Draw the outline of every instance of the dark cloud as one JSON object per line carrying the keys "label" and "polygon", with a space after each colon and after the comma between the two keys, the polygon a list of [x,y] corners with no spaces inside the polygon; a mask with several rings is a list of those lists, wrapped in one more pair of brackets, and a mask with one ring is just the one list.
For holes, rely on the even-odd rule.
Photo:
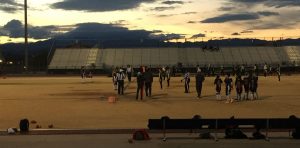
{"label": "dark cloud", "polygon": [[16,2],[16,0],[0,0],[0,5],[1,3],[0,10],[1,11],[8,13],[13,13],[17,12],[17,11],[22,9],[23,7],[23,5],[19,3]]}
{"label": "dark cloud", "polygon": [[169,0],[167,1],[163,1],[162,4],[174,5],[175,4],[184,4],[184,2],[182,1],[177,0],[179,1],[177,1],[173,0],[175,1]]}
{"label": "dark cloud", "polygon": [[56,9],[73,10],[95,12],[113,11],[118,10],[125,10],[139,7],[141,5],[139,4],[150,2],[155,2],[155,0],[83,0],[63,0],[63,1],[52,4],[51,7]]}
{"label": "dark cloud", "polygon": [[253,31],[249,30],[245,30],[239,33],[242,33],[240,34],[253,33]]}
{"label": "dark cloud", "polygon": [[191,37],[191,39],[194,39],[202,37],[206,37],[206,34],[198,33],[200,34],[196,34]]}
{"label": "dark cloud", "polygon": [[83,23],[75,25],[76,27],[77,28],[59,37],[62,38],[67,38],[86,39],[90,39],[111,40],[122,40],[141,39],[145,39],[149,38],[149,35],[153,33],[152,31],[140,30],[129,30],[129,29],[125,27],[121,27],[120,25],[110,24],[90,23]]}
{"label": "dark cloud", "polygon": [[163,7],[157,7],[150,9],[153,11],[161,11],[172,10],[176,8],[177,7],[171,6],[166,7],[162,6]]}
{"label": "dark cloud", "polygon": [[[130,30],[127,28],[117,24],[111,24],[89,23],[79,23],[81,24],[62,26],[29,26],[29,37],[36,39],[45,39],[49,38],[66,39],[87,39],[110,40],[129,40],[152,39],[158,39],[163,40],[180,39],[185,37],[181,34],[161,34],[164,33],[160,30],[146,31],[148,30]],[[0,29],[0,35],[9,37],[13,38],[24,37],[24,28],[22,23],[18,20],[12,20]]]}
{"label": "dark cloud", "polygon": [[281,15],[277,12],[263,11],[257,12],[259,15],[266,16],[276,16]]}
{"label": "dark cloud", "polygon": [[[24,26],[21,21],[17,20],[12,20],[5,25],[4,25],[2,29],[0,29],[0,32],[2,32],[2,36],[7,36],[11,38],[15,38],[24,37]],[[45,39],[50,37],[56,34],[56,33],[53,32],[56,30],[58,30],[58,27],[54,26],[44,26],[40,27],[34,26],[28,26],[28,33],[29,37],[36,39]]]}
{"label": "dark cloud", "polygon": [[233,33],[230,35],[237,36],[242,35],[237,32],[234,33]]}
{"label": "dark cloud", "polygon": [[7,35],[12,38],[16,38],[24,36],[24,29],[22,24],[21,21],[17,20],[12,20],[9,22],[5,25],[4,25],[3,29],[6,31],[7,31],[8,34]]}
{"label": "dark cloud", "polygon": [[244,13],[240,14],[224,14],[219,16],[206,19],[201,21],[201,23],[221,23],[235,21],[239,21],[252,20],[256,20],[260,18],[258,14],[252,13]]}
{"label": "dark cloud", "polygon": [[262,4],[269,7],[274,7],[278,8],[285,7],[299,7],[300,5],[300,1],[298,0],[228,0],[231,2],[236,3],[240,3],[248,5],[251,5]]}

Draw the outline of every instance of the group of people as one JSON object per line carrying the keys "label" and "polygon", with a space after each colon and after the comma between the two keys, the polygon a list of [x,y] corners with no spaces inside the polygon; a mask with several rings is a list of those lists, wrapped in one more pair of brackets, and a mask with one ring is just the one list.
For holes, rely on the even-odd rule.
{"label": "group of people", "polygon": [[[258,95],[257,91],[258,85],[258,80],[257,65],[253,65],[253,70],[247,71],[242,66],[240,70],[237,70],[234,76],[235,78],[235,82],[231,77],[232,73],[226,73],[223,81],[221,78],[221,73],[217,75],[214,81],[215,88],[216,92],[216,96],[217,100],[222,100],[222,85],[224,84],[225,90],[224,88],[226,99],[226,103],[231,103],[235,101],[251,100],[258,99]],[[140,99],[143,100],[144,93],[144,89],[146,96],[150,97],[152,93],[153,74],[151,69],[146,67],[141,67],[139,71],[136,75],[137,90],[136,91],[136,100]],[[126,68],[118,68],[114,70],[112,75],[113,79],[114,89],[117,90],[119,95],[124,95],[124,80],[128,77],[128,82],[132,82],[131,78],[133,74],[133,69],[129,64]],[[158,69],[158,78],[160,86],[160,89],[163,89],[163,81],[167,80],[167,87],[169,87],[172,73],[171,68],[167,67],[162,67]],[[203,81],[205,81],[206,71],[204,71],[197,65],[196,70],[197,72],[195,76],[196,89],[198,98],[201,98]],[[190,73],[186,70],[184,74],[183,79],[181,79],[181,82],[184,82],[184,93],[190,93],[190,85],[191,79]],[[280,67],[279,64],[277,69],[280,82]],[[233,90],[237,91],[236,92],[236,97],[231,96]]]}
{"label": "group of people", "polygon": [[86,78],[92,79],[93,77],[93,75],[92,70],[87,68],[88,67],[82,66],[80,70],[81,76],[82,81],[85,82]]}
{"label": "group of people", "polygon": [[273,75],[273,73],[276,73],[278,78],[278,81],[280,81],[281,72],[281,68],[279,63],[276,68],[273,68],[272,65],[267,65],[267,63],[265,63],[263,68],[264,70],[264,77],[267,77],[269,75]]}
{"label": "group of people", "polygon": [[[251,74],[247,74],[242,78],[241,74],[237,76],[234,83],[237,96],[236,95],[236,100],[238,101],[247,100],[251,100],[258,99],[258,95],[257,91],[258,85],[258,76],[254,73],[249,73]],[[225,87],[226,103],[230,103],[234,102],[235,99],[231,96],[231,94],[233,87],[233,81],[229,73],[228,74],[227,73],[223,82],[219,75],[217,75],[214,81],[214,84],[216,88],[216,96],[217,100],[222,100],[221,94],[222,84],[224,81]],[[243,97],[242,98],[243,91],[244,93]],[[250,93],[250,98],[249,96]]]}

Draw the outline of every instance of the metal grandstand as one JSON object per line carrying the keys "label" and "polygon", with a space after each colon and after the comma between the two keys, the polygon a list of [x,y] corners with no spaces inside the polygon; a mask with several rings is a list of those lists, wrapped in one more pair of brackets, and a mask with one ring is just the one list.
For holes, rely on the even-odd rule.
{"label": "metal grandstand", "polygon": [[262,64],[266,63],[271,64],[279,64],[283,65],[293,63],[300,64],[300,46],[284,46],[282,47],[226,47],[222,48],[218,51],[203,50],[202,48],[111,48],[107,49],[93,48],[59,48],[54,51],[51,61],[47,69],[67,69],[79,69],[83,66],[88,66],[93,65],[97,69],[109,69],[110,67],[132,65],[134,67],[138,67],[142,65],[154,67],[165,66],[172,66],[181,63],[187,67],[192,67],[198,65],[203,66],[209,64],[217,66],[221,65],[225,66],[247,64],[245,65]]}

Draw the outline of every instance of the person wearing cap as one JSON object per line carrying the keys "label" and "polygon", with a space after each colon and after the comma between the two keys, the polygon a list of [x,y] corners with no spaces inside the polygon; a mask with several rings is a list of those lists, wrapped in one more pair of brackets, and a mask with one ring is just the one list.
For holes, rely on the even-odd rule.
{"label": "person wearing cap", "polygon": [[139,93],[140,93],[140,97],[141,100],[143,100],[143,94],[141,93],[140,92],[141,91],[142,91],[144,84],[145,80],[143,74],[140,72],[138,72],[137,75],[137,87],[136,96],[136,100],[138,100],[139,99],[138,95],[139,97]]}
{"label": "person wearing cap", "polygon": [[117,73],[118,88],[118,94],[120,95],[124,95],[124,80],[126,77],[124,73],[124,71],[125,70],[121,69],[120,68],[119,73]]}
{"label": "person wearing cap", "polygon": [[196,85],[197,97],[200,98],[201,96],[202,88],[202,84],[205,79],[203,72],[202,74],[200,67],[197,71],[196,78]]}

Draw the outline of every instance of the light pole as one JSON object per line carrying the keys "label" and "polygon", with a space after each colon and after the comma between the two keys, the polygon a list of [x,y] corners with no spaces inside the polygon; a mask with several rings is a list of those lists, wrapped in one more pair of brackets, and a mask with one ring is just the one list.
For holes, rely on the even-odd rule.
{"label": "light pole", "polygon": [[27,16],[27,0],[24,0],[24,14],[25,22],[24,20],[25,27],[24,25],[25,31],[25,37],[24,35],[25,39],[25,51],[24,64],[24,68],[26,72],[28,69],[28,31]]}

